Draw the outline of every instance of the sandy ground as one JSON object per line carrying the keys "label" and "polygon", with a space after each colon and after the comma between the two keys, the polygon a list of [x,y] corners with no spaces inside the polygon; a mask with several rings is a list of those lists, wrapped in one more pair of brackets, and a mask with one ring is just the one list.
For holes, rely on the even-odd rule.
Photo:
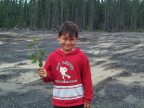
{"label": "sandy ground", "polygon": [[[94,93],[94,98],[93,98],[91,107],[94,108],[144,108],[144,71],[143,67],[144,59],[144,33],[110,33],[84,32],[79,34],[79,38],[76,46],[80,47],[81,50],[87,55],[90,62]],[[31,50],[27,46],[31,41],[33,37],[38,39],[37,45],[38,44],[40,48],[45,48],[46,54],[44,57],[44,62],[49,54],[54,51],[59,47],[60,47],[56,37],[56,33],[54,32],[34,31],[36,32],[18,31],[20,32],[0,32],[0,94],[0,108],[45,108],[43,107],[51,108],[52,92],[52,83],[47,84],[42,82],[37,73],[38,64],[31,64],[31,62],[26,54]]]}

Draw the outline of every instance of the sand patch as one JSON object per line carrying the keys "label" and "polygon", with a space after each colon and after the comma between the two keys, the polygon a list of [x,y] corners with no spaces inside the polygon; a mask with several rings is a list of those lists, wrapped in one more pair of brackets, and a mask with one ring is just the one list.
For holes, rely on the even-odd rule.
{"label": "sand patch", "polygon": [[21,84],[26,84],[37,80],[40,79],[40,78],[37,73],[38,72],[26,72],[24,73],[20,73],[20,76],[19,77],[13,78],[7,81],[10,83]]}
{"label": "sand patch", "polygon": [[99,42],[98,47],[103,48],[107,48],[112,46],[114,44],[112,43],[100,43]]}
{"label": "sand patch", "polygon": [[[38,69],[39,65],[38,67],[38,63],[34,64],[31,64],[31,60],[26,60],[22,61],[13,63],[4,63],[0,65],[0,71],[1,71],[9,67],[10,68],[16,68],[29,69]],[[20,65],[23,64],[25,65]],[[43,64],[44,64],[44,63],[43,62]]]}
{"label": "sand patch", "polygon": [[98,58],[93,58],[93,60],[98,61],[105,61],[109,59],[109,57],[100,57]]}
{"label": "sand patch", "polygon": [[132,75],[128,77],[115,77],[116,80],[118,80],[117,83],[121,83],[127,85],[133,85],[134,84],[139,85],[144,87],[144,73],[138,73],[140,74],[134,73],[132,73]]}
{"label": "sand patch", "polygon": [[[39,68],[38,63],[36,64],[31,64],[31,60],[27,60],[23,61],[14,63],[10,63],[2,64],[0,68],[0,75],[5,75],[10,74],[10,71],[9,71],[8,72],[7,67],[9,67],[9,70],[11,69],[19,69],[24,70],[22,69],[28,70],[28,69],[32,70],[33,69],[37,70]],[[38,71],[34,72],[36,71],[27,71],[29,72],[19,73],[20,75],[18,77],[12,78],[6,81],[9,83],[18,84],[24,84],[32,82],[37,80],[41,78],[38,76]]]}
{"label": "sand patch", "polygon": [[1,84],[0,88],[2,88],[3,89],[1,93],[0,94],[3,95],[7,94],[10,90],[11,91],[13,92],[17,90],[21,87],[19,84],[11,83],[4,82],[0,82],[0,86]]}
{"label": "sand patch", "polygon": [[139,47],[140,47],[144,46],[143,42],[142,44],[141,42],[140,44],[133,46],[129,48],[124,49],[117,51],[112,52],[114,53],[125,53],[134,51]]}
{"label": "sand patch", "polygon": [[122,73],[123,70],[121,69],[105,69],[107,68],[100,65],[97,66],[91,67],[92,81],[93,85],[95,85],[104,80],[108,78],[108,77],[112,77],[118,74]]}
{"label": "sand patch", "polygon": [[0,41],[0,45],[7,43],[5,42],[4,42]]}

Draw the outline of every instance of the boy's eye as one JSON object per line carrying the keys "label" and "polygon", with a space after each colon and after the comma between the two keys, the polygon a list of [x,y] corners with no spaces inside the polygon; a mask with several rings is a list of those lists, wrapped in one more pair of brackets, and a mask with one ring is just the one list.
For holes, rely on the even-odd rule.
{"label": "boy's eye", "polygon": [[70,40],[75,40],[75,38],[71,38]]}

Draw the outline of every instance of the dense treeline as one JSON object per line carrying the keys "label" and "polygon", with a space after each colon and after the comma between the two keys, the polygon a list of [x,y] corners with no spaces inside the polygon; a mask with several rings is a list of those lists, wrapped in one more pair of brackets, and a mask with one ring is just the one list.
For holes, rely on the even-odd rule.
{"label": "dense treeline", "polygon": [[35,28],[43,30],[53,30],[63,22],[66,21],[72,21],[76,23],[80,29],[93,31],[94,30],[115,31],[122,31],[144,29],[144,0],[29,0],[31,1],[23,0],[1,0],[0,3],[0,28],[8,28],[8,29],[16,27],[19,28]]}

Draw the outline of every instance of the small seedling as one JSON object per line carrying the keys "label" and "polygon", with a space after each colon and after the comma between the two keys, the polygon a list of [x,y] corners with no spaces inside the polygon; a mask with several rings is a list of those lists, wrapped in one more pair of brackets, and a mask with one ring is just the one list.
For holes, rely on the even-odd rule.
{"label": "small seedling", "polygon": [[[39,49],[37,45],[35,44],[37,40],[35,38],[31,39],[34,41],[27,46],[29,47],[33,47],[33,51],[29,51],[27,54],[29,57],[30,55],[30,60],[32,60],[32,62],[30,63],[34,64],[38,62],[39,62],[39,67],[42,67],[43,65],[42,60],[42,56],[44,56],[44,54],[45,50],[43,49]],[[37,53],[36,51],[37,48]]]}

